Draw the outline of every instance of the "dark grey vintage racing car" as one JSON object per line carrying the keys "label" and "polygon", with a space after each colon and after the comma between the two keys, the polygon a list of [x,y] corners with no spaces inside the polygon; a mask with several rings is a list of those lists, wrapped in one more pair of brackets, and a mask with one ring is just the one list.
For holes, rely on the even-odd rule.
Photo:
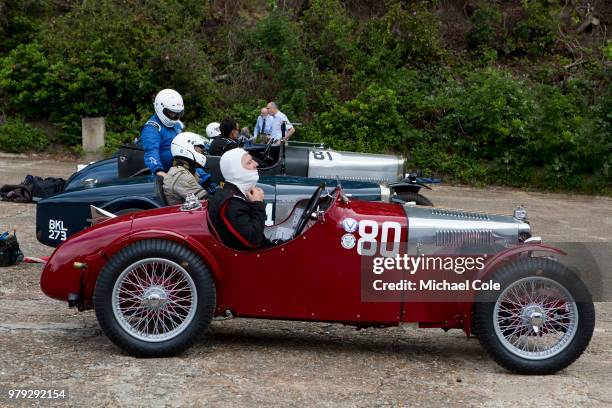
{"label": "dark grey vintage racing car", "polygon": [[[420,193],[421,188],[430,188],[414,175],[407,175],[405,161],[402,156],[337,151],[314,145],[291,144],[287,146],[256,145],[247,149],[260,164],[258,170],[261,176],[273,175],[294,176],[305,178],[334,179],[371,182],[386,185],[392,193],[406,201],[415,201],[417,205],[431,206],[432,202]],[[133,144],[131,148],[122,149],[116,157],[93,163],[70,177],[65,186],[66,191],[86,186],[114,183],[120,178],[140,177],[151,173],[143,165],[142,154],[137,146]],[[221,178],[219,168],[220,157],[207,155],[207,166],[213,182],[219,182]]]}
{"label": "dark grey vintage racing car", "polygon": [[[342,179],[342,185],[347,194],[354,198],[369,201],[398,202],[414,202],[419,205],[433,205],[430,201],[419,193],[421,186],[414,176],[402,179],[405,164],[403,157],[335,151],[310,147],[262,146],[250,147],[249,152],[261,163],[259,170],[261,176],[259,186],[265,191],[266,225],[272,225],[285,219],[296,202],[309,197],[324,179],[329,189],[335,188],[338,180]],[[126,164],[134,159],[123,148],[116,157],[93,163],[73,174],[67,181],[64,191],[51,197],[39,201],[37,205],[37,239],[45,245],[56,246],[73,234],[91,225],[91,206],[117,214],[121,214],[161,207],[167,205],[161,185],[161,179],[146,174],[148,170],[137,164],[135,172],[126,171]],[[207,166],[214,182],[220,182],[219,157],[207,156]]]}
{"label": "dark grey vintage racing car", "polygon": [[[60,244],[73,234],[91,225],[91,205],[118,215],[144,210],[162,207],[167,205],[163,192],[161,177],[148,176],[120,179],[113,182],[86,184],[78,188],[73,188],[37,202],[36,227],[37,239],[45,245],[56,246]],[[262,176],[258,185],[265,193],[266,225],[272,225],[285,219],[298,201],[308,198],[321,183],[321,179],[292,176]],[[341,182],[345,191],[353,198],[369,201],[405,202],[384,185],[370,182],[349,180]],[[328,190],[333,190],[338,182],[334,180],[327,180]]]}

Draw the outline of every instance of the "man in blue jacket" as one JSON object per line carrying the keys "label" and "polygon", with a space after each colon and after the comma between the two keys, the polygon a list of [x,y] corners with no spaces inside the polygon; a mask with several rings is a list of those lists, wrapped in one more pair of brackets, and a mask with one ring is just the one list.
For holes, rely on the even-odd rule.
{"label": "man in blue jacket", "polygon": [[154,103],[155,114],[151,116],[142,128],[139,139],[138,144],[144,148],[144,155],[145,165],[150,168],[152,174],[164,176],[173,163],[173,157],[171,151],[171,144],[174,137],[181,133],[184,126],[180,120],[184,113],[184,107],[183,100],[180,94],[174,90],[170,89],[164,89],[157,94]]}

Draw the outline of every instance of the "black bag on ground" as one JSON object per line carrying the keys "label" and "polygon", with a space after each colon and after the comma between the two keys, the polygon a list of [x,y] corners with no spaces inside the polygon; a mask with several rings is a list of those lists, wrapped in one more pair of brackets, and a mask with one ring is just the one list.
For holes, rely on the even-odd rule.
{"label": "black bag on ground", "polygon": [[144,149],[137,144],[131,143],[126,143],[118,150],[118,173],[120,178],[127,178],[146,174],[149,169],[145,166],[144,159]]}
{"label": "black bag on ground", "polygon": [[5,185],[0,188],[0,199],[6,201],[11,201],[21,203],[27,203],[32,201],[32,185],[30,184],[28,185],[21,184],[17,185]]}
{"label": "black bag on ground", "polygon": [[65,180],[61,178],[48,177],[44,179],[34,176],[32,183],[32,197],[45,198],[51,196],[59,192],[63,191]]}
{"label": "black bag on ground", "polygon": [[48,177],[44,179],[40,177],[29,175],[27,175],[23,182],[17,185],[5,185],[0,188],[0,199],[7,201],[11,201],[21,203],[26,203],[30,202],[35,198],[46,198],[64,190],[65,180],[61,178]]}
{"label": "black bag on ground", "polygon": [[19,246],[17,239],[15,235],[9,236],[2,240],[0,240],[0,267],[4,267],[13,265],[23,260],[23,254]]}

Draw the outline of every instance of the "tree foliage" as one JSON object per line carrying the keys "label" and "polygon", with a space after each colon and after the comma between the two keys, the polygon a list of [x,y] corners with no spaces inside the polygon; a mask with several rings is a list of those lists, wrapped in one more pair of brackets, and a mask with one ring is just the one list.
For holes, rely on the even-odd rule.
{"label": "tree foliage", "polygon": [[[395,152],[409,157],[409,166],[466,183],[494,183],[611,193],[612,127],[610,76],[612,46],[606,35],[612,8],[606,1],[551,2],[546,0],[444,2],[387,0],[383,2],[320,0],[279,2],[267,0],[178,1],[99,0],[95,1],[51,0],[0,0],[0,109],[9,120],[0,131],[12,135],[17,128],[34,141],[40,141],[40,131],[22,122],[48,121],[56,127],[49,140],[78,146],[81,116],[106,116],[109,129],[109,150],[136,135],[152,109],[151,100],[160,88],[177,88],[185,97],[188,127],[201,133],[207,122],[234,115],[243,125],[253,125],[260,106],[275,99],[292,120],[304,123],[294,137],[325,142],[336,148],[372,152]],[[41,147],[37,142],[22,144],[25,149]],[[2,143],[2,150],[17,150]]]}

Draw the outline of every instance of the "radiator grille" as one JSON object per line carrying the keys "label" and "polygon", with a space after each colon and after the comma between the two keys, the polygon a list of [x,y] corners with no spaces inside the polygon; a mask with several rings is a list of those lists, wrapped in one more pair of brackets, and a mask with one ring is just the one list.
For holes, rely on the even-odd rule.
{"label": "radiator grille", "polygon": [[470,245],[488,245],[493,244],[494,241],[493,232],[489,230],[440,230],[436,232],[436,245],[442,247],[454,247]]}
{"label": "radiator grille", "polygon": [[489,220],[488,214],[483,214],[461,211],[456,210],[438,209],[432,209],[431,211],[432,215],[436,215],[452,217],[464,219],[483,220]]}

